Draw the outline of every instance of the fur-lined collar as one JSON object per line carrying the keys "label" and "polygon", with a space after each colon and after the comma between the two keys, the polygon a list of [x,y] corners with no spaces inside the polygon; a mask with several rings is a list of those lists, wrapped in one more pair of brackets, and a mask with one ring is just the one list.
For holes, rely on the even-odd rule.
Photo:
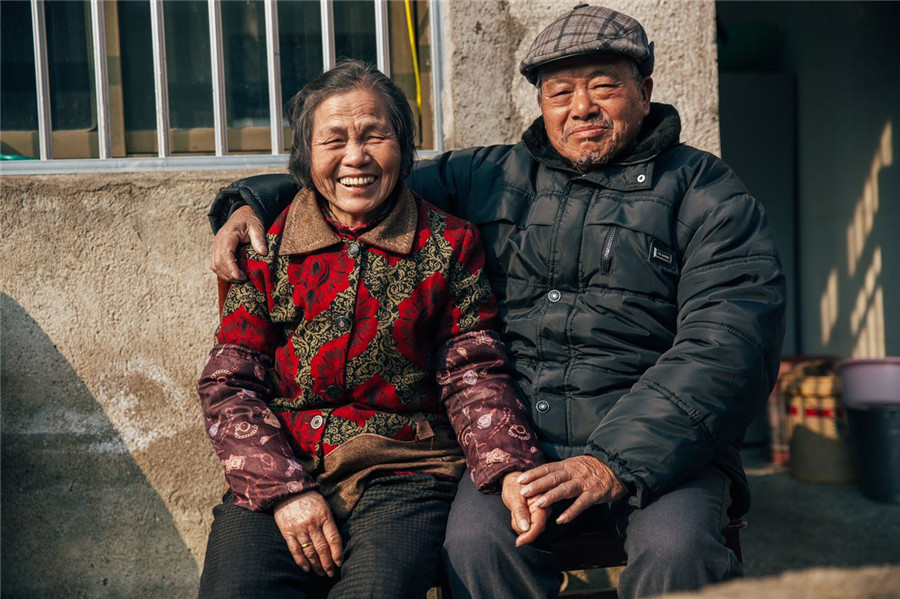
{"label": "fur-lined collar", "polygon": [[[661,151],[679,143],[681,126],[679,114],[673,106],[667,104],[651,103],[650,113],[644,120],[635,145],[623,155],[608,163],[610,165],[628,165],[646,161],[658,155]],[[547,166],[580,172],[570,162],[558,153],[549,140],[542,117],[538,117],[522,135],[522,141],[534,158]]]}
{"label": "fur-lined collar", "polygon": [[[307,187],[298,192],[288,210],[280,247],[280,254],[284,255],[308,253],[340,243],[342,239],[326,221],[317,202],[315,192]],[[399,196],[391,212],[377,225],[359,236],[359,240],[370,245],[398,254],[407,255],[412,249],[418,218],[418,209],[415,199],[405,184],[401,184],[396,192]]]}

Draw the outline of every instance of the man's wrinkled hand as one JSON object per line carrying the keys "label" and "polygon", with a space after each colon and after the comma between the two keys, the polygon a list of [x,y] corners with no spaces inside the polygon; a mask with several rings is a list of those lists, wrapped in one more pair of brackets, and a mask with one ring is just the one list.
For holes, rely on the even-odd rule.
{"label": "man's wrinkled hand", "polygon": [[275,520],[288,546],[289,550],[298,566],[306,572],[311,569],[319,575],[335,576],[343,561],[341,537],[327,502],[321,494],[316,491],[310,490],[282,501],[275,507],[274,514]]}
{"label": "man's wrinkled hand", "polygon": [[550,514],[550,509],[536,506],[534,501],[530,501],[522,495],[522,485],[517,482],[520,472],[507,473],[503,480],[501,497],[505,505],[510,509],[511,517],[511,526],[519,535],[516,540],[517,547],[534,541],[544,530]]}
{"label": "man's wrinkled hand", "polygon": [[559,524],[570,522],[590,506],[600,503],[610,503],[624,497],[627,493],[626,489],[605,464],[593,456],[583,455],[541,465],[524,473],[517,478],[517,483],[522,485],[521,495],[541,508],[548,508],[558,501],[566,499],[573,499],[572,504],[555,520]]}
{"label": "man's wrinkled hand", "polygon": [[258,254],[267,255],[267,247],[263,225],[251,208],[247,206],[242,206],[234,212],[214,237],[211,249],[211,257],[210,268],[219,278],[233,283],[245,280],[246,276],[238,267],[236,259],[236,252],[239,245],[249,243]]}

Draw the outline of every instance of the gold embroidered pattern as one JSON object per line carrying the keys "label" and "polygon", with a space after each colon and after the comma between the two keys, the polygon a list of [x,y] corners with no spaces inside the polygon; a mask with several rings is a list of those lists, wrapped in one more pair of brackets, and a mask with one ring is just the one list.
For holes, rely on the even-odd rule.
{"label": "gold embroidered pattern", "polygon": [[[366,246],[347,275],[348,286],[339,290],[326,309],[307,321],[302,315],[302,307],[295,306],[294,287],[288,280],[287,269],[291,259],[302,271],[305,255],[278,256],[274,266],[273,320],[296,323],[297,327],[288,333],[298,364],[296,383],[301,392],[295,397],[280,397],[269,402],[276,409],[300,411],[319,408],[326,417],[321,442],[335,446],[364,432],[393,437],[406,425],[415,428],[415,420],[409,412],[438,412],[437,391],[433,373],[428,367],[437,342],[435,330],[422,329],[421,322],[438,323],[446,310],[445,306],[416,303],[412,308],[403,305],[418,292],[425,303],[431,301],[432,286],[422,284],[437,272],[448,285],[449,295],[462,312],[471,312],[459,326],[465,331],[478,326],[478,303],[490,300],[490,289],[457,263],[451,242],[444,238],[446,224],[444,216],[430,209],[425,209],[430,234],[421,248],[400,259]],[[343,369],[342,393],[346,394],[378,376],[393,385],[397,398],[404,407],[402,413],[385,410],[371,414],[363,421],[336,416],[331,408],[335,400],[318,395],[312,369],[314,360],[336,360]],[[359,340],[357,314],[360,285],[364,286],[374,308],[375,333],[367,332],[368,343]],[[397,335],[410,334],[416,341],[416,351],[425,352],[410,359],[398,345]],[[352,359],[346,358],[355,336],[364,349]],[[436,424],[447,419],[442,413],[429,413],[426,418]],[[349,318],[353,324],[349,330],[336,325],[340,317]],[[332,343],[345,336],[343,343]],[[367,398],[357,398],[365,404]],[[381,409],[377,403],[372,408]]]}

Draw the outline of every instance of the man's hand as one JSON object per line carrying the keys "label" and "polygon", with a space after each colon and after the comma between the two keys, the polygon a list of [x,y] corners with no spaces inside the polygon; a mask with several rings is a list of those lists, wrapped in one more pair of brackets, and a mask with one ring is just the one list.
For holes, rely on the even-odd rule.
{"label": "man's hand", "polygon": [[565,499],[574,499],[573,503],[557,518],[556,523],[563,524],[570,522],[590,506],[600,503],[609,503],[626,496],[626,489],[607,466],[595,457],[588,455],[582,455],[542,465],[524,473],[517,478],[517,483],[522,485],[521,494],[540,508],[548,509],[553,503]]}
{"label": "man's hand", "polygon": [[535,506],[535,501],[529,501],[522,495],[522,486],[516,481],[522,473],[516,472],[506,474],[503,480],[501,497],[505,505],[510,509],[511,517],[511,526],[519,535],[516,540],[517,547],[534,541],[543,532],[551,511],[547,508]]}
{"label": "man's hand", "polygon": [[210,268],[218,277],[233,283],[245,280],[247,276],[238,268],[235,255],[237,247],[241,244],[251,243],[254,250],[261,255],[267,255],[267,247],[264,230],[260,220],[249,206],[242,206],[234,212],[214,237],[211,252],[211,259]]}
{"label": "man's hand", "polygon": [[341,538],[330,509],[324,497],[316,491],[307,491],[280,502],[275,508],[274,515],[277,524],[296,563],[307,573],[311,568],[319,575],[335,576],[337,570],[342,564],[342,545]]}

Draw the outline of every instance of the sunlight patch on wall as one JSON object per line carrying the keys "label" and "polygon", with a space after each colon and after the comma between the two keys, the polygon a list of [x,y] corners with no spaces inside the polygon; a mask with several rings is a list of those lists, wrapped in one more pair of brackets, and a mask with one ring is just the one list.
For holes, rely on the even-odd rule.
{"label": "sunlight patch on wall", "polygon": [[838,284],[838,273],[837,268],[833,268],[829,274],[825,290],[820,299],[820,314],[822,341],[822,346],[827,346],[831,338],[832,333],[837,322],[839,307]]}
{"label": "sunlight patch on wall", "polygon": [[852,220],[847,230],[848,272],[851,279],[865,268],[851,312],[849,321],[851,337],[854,341],[852,357],[880,357],[885,355],[885,326],[882,275],[882,251],[880,246],[872,247],[871,260],[866,266],[860,263],[866,252],[867,243],[871,244],[870,235],[873,229],[880,202],[878,179],[882,169],[891,165],[893,160],[892,133],[892,124],[889,120],[884,128],[865,183],[862,195],[857,202]]}
{"label": "sunlight patch on wall", "polygon": [[[845,332],[849,334],[853,357],[883,357],[886,350],[882,255],[881,246],[875,244],[871,237],[881,202],[878,181],[882,171],[893,164],[893,145],[892,122],[888,121],[884,126],[863,187],[846,230],[847,250],[847,267],[846,276],[835,266],[830,271],[820,299],[820,326],[822,347],[827,348],[833,342],[843,346],[838,340]],[[854,292],[856,297],[849,305],[850,312],[840,313],[841,295],[847,302]]]}
{"label": "sunlight patch on wall", "polygon": [[855,304],[850,316],[851,333],[856,339],[856,343],[852,353],[852,357],[880,357],[885,355],[885,335],[883,289],[881,284],[882,264],[882,253],[880,247],[876,247],[872,261],[865,275],[862,289],[857,296]]}
{"label": "sunlight patch on wall", "polygon": [[870,168],[870,172],[865,184],[862,195],[855,208],[853,218],[847,230],[848,267],[850,278],[855,275],[868,236],[871,232],[879,205],[878,175],[882,169],[892,164],[892,124],[889,120],[884,129],[881,138]]}

